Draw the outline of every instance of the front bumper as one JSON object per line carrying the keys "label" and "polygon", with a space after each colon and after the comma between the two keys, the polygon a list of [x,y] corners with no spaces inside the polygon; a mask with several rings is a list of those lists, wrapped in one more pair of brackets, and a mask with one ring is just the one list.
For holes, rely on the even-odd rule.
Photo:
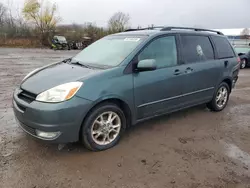
{"label": "front bumper", "polygon": [[[59,103],[44,103],[36,101],[28,102],[23,100],[18,97],[18,94],[15,90],[13,97],[13,108],[15,116],[20,127],[27,133],[38,139],[44,140],[55,143],[64,143],[75,142],[79,140],[79,133],[83,120],[91,106],[92,102],[90,101],[76,96],[69,100]],[[56,132],[59,134],[52,138],[46,138],[37,136],[36,130],[47,132]]]}

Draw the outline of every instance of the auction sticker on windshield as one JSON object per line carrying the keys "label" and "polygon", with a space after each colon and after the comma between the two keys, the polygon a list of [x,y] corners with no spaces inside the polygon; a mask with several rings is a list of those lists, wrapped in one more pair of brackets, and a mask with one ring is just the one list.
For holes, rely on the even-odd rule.
{"label": "auction sticker on windshield", "polygon": [[124,41],[137,42],[141,39],[139,38],[125,38]]}

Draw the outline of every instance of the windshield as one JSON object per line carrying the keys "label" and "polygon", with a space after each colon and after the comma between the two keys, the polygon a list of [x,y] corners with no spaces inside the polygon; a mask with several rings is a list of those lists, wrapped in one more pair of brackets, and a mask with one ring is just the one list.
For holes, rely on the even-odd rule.
{"label": "windshield", "polygon": [[250,50],[250,48],[239,47],[235,47],[235,51],[238,53],[248,53]]}
{"label": "windshield", "polygon": [[137,46],[141,43],[143,39],[142,37],[126,36],[111,36],[100,39],[86,48],[74,57],[73,60],[88,64],[91,66],[92,65],[106,66],[111,67],[119,65]]}
{"label": "windshield", "polygon": [[58,41],[65,42],[66,40],[66,38],[62,36],[57,36],[56,39],[57,37]]}

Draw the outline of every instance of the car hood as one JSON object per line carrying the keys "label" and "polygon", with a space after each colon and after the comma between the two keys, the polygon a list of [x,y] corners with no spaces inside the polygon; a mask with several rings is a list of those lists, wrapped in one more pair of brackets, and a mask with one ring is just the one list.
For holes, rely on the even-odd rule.
{"label": "car hood", "polygon": [[55,63],[57,64],[52,64],[48,66],[43,67],[37,70],[33,73],[21,83],[21,89],[28,91],[35,94],[38,94],[44,91],[64,83],[76,81],[81,80],[89,76],[97,73],[102,71],[104,70],[97,69],[93,69],[85,68],[81,66],[72,64],[62,63]]}

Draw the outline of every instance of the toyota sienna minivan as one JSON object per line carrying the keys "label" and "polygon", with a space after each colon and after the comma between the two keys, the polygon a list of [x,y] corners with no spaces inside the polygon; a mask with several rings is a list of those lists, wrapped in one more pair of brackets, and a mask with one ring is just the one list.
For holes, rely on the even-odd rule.
{"label": "toyota sienna minivan", "polygon": [[108,149],[117,144],[122,134],[128,127],[144,120],[204,103],[213,111],[221,111],[226,107],[231,91],[238,78],[240,61],[228,40],[223,34],[217,31],[192,28],[170,27],[160,27],[147,29],[133,30],[107,36],[90,45],[74,57],[34,70],[25,77],[19,87],[14,91],[13,100],[13,106],[16,119],[21,128],[30,135],[39,139],[56,143],[82,142],[89,150],[98,151]]}

